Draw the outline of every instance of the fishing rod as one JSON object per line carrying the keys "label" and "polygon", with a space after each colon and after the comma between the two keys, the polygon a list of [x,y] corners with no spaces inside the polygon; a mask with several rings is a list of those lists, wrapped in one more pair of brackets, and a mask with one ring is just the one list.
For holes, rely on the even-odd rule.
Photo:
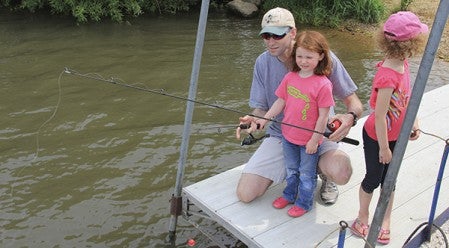
{"label": "fishing rod", "polygon": [[[271,119],[244,112],[239,110],[228,108],[218,105],[200,101],[179,96],[171,94],[166,92],[162,89],[158,90],[150,89],[134,85],[128,84],[119,79],[115,79],[112,77],[108,79],[104,78],[100,75],[96,74],[83,74],[71,69],[66,67],[64,69],[64,73],[86,78],[98,81],[100,81],[132,89],[151,93],[173,98],[211,107],[223,110],[253,117],[266,120],[283,125],[285,125],[303,130],[314,133],[320,134],[328,138],[333,133],[329,132],[325,132],[323,133],[318,131],[287,123],[273,119]],[[340,141],[350,144],[355,145],[359,145],[359,141],[349,138],[345,137]],[[242,129],[246,129],[250,128],[250,125],[242,124],[235,128],[239,127]]]}

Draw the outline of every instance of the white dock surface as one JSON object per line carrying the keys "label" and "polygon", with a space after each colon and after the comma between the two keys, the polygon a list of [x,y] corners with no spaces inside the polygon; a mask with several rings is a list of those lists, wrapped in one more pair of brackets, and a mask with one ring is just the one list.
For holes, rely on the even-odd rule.
{"label": "white dock surface", "polygon": [[[349,182],[345,185],[338,187],[340,193],[337,203],[331,206],[322,205],[317,193],[314,209],[300,218],[290,218],[286,212],[288,207],[282,210],[274,209],[271,204],[274,199],[282,194],[284,184],[272,186],[265,195],[248,204],[238,201],[235,191],[243,165],[183,188],[183,193],[186,198],[225,228],[249,247],[314,247],[320,243],[319,247],[338,247],[339,222],[343,220],[351,225],[358,212],[358,192],[360,183],[363,178],[365,170],[362,140],[362,129],[365,117],[358,122],[348,136],[358,140],[362,143],[358,146],[343,144],[343,148],[350,155],[353,168],[353,174]],[[398,175],[392,216],[391,231],[391,242],[387,247],[401,247],[413,231],[422,223],[428,221],[437,177],[445,145],[444,141],[428,135],[421,134],[420,138],[416,141],[408,143],[405,155]],[[419,110],[420,129],[446,139],[449,137],[449,84],[424,94]],[[446,168],[441,185],[435,216],[436,217],[449,207],[449,169]],[[344,247],[363,247],[365,242],[361,239],[353,236],[347,228]],[[376,189],[371,203],[370,218],[374,215],[380,189]],[[319,179],[317,190],[322,183]]]}

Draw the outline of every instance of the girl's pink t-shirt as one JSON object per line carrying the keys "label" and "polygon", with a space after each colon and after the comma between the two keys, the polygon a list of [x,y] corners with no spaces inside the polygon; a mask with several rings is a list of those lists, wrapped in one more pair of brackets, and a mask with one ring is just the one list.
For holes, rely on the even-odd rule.
{"label": "girl's pink t-shirt", "polygon": [[[286,103],[284,110],[284,115],[283,122],[309,129],[314,130],[319,114],[318,109],[328,107],[334,106],[334,102],[332,92],[332,85],[329,79],[325,76],[313,75],[306,78],[301,78],[297,72],[289,72],[284,78],[275,93],[278,97],[283,99]],[[282,125],[282,134],[291,143],[299,145],[306,145],[313,134],[312,132],[293,127],[286,125]]]}
{"label": "girl's pink t-shirt", "polygon": [[373,80],[372,90],[369,103],[370,103],[371,112],[366,121],[364,126],[367,133],[372,139],[377,140],[377,137],[375,127],[375,110],[378,91],[381,88],[394,88],[390,101],[388,111],[386,116],[388,141],[394,141],[398,139],[405,116],[410,97],[410,75],[408,61],[404,60],[404,73],[400,73],[390,68],[382,67],[383,62],[379,62],[377,65],[378,70]]}

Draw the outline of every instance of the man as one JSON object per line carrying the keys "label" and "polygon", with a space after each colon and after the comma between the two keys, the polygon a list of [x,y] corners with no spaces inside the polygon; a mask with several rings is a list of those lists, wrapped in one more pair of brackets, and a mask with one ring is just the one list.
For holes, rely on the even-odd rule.
{"label": "man", "polygon": [[[252,113],[254,116],[246,116],[240,118],[240,124],[251,124],[247,132],[252,132],[257,129],[256,116],[263,116],[276,100],[275,91],[283,78],[292,67],[291,55],[297,30],[295,26],[294,18],[290,11],[282,8],[275,8],[268,11],[263,17],[260,34],[264,41],[267,50],[256,59],[253,75],[253,80],[251,88],[249,106],[254,109]],[[363,107],[355,92],[357,88],[344,67],[335,54],[331,53],[333,68],[332,73],[329,77],[333,85],[333,91],[334,97],[343,101],[347,108],[347,113],[335,115],[329,119],[329,123],[337,119],[341,121],[340,127],[322,145],[318,167],[322,183],[320,190],[320,196],[324,204],[331,205],[335,203],[338,197],[338,191],[336,184],[347,184],[352,174],[352,169],[349,157],[346,153],[338,149],[338,141],[347,135],[351,127],[356,124],[357,119],[363,111]],[[282,114],[276,117],[277,122],[272,122],[266,131],[270,136],[264,140],[245,166],[237,187],[237,195],[240,200],[247,203],[264,194],[272,183],[281,183],[285,177],[285,171],[281,141],[281,127],[279,123],[282,119]],[[237,128],[236,136],[239,140],[241,129]]]}

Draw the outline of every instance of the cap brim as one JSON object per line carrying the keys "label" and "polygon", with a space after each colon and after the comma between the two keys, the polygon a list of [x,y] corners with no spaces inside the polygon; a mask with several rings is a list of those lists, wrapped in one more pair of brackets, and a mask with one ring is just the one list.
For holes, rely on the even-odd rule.
{"label": "cap brim", "polygon": [[423,33],[427,33],[429,30],[428,26],[425,24],[421,24],[421,32]]}
{"label": "cap brim", "polygon": [[271,33],[277,35],[282,35],[288,32],[290,28],[291,27],[285,26],[281,27],[275,26],[266,26],[260,31],[259,35],[263,34],[264,33]]}

